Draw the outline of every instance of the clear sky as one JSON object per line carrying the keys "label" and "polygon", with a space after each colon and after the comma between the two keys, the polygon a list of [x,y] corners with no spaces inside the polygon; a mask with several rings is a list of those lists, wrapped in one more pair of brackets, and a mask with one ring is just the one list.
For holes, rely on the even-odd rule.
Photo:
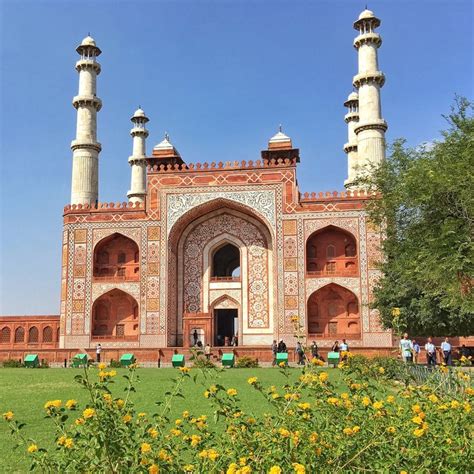
{"label": "clear sky", "polygon": [[[101,143],[99,201],[124,201],[130,184],[130,170],[127,159],[131,151],[130,116],[140,103],[150,118],[148,151],[161,140],[165,130],[186,161],[256,160],[280,122],[301,153],[298,177],[301,191],[342,190],[347,171],[346,156],[341,149],[347,138],[343,103],[351,89],[351,80],[356,71],[356,52],[351,43],[356,33],[351,25],[365,5],[364,1],[269,0],[117,1],[17,1],[0,0],[1,16],[1,137],[1,207],[0,314],[59,314],[62,209],[70,199],[71,158],[70,141],[74,138],[76,113],[70,102],[78,88],[75,47],[89,31],[104,53],[99,58],[103,68],[98,80],[98,95],[104,103],[98,118],[98,136]],[[380,68],[387,75],[382,94],[383,115],[389,125],[387,140],[405,136],[411,145],[437,138],[445,123],[440,114],[448,112],[456,93],[473,99],[473,4],[472,0],[370,1],[368,6],[381,18],[382,47],[379,51]]]}

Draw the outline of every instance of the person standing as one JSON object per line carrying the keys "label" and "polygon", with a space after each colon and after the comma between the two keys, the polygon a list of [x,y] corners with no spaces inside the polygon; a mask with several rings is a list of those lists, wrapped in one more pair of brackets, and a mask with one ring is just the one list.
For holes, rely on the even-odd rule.
{"label": "person standing", "polygon": [[331,351],[334,352],[339,352],[340,349],[338,340],[336,340],[332,346]]}
{"label": "person standing", "polygon": [[211,347],[209,343],[208,342],[205,346],[204,351],[205,356],[207,360],[210,360],[211,354]]}
{"label": "person standing", "polygon": [[305,365],[304,358],[304,350],[302,345],[300,341],[298,341],[296,345],[295,352],[297,354],[298,358],[298,365]]}
{"label": "person standing", "polygon": [[412,341],[408,339],[408,335],[409,334],[405,333],[400,341],[399,346],[402,359],[405,363],[410,362],[412,362],[413,358],[413,346]]}
{"label": "person standing", "polygon": [[96,347],[96,362],[99,363],[101,362],[101,354],[102,348],[100,343],[98,343]]}
{"label": "person standing", "polygon": [[432,341],[432,337],[429,337],[426,344],[425,343],[425,348],[427,361],[427,365],[430,366],[436,366],[436,348]]}
{"label": "person standing", "polygon": [[320,359],[319,358],[319,352],[318,347],[316,341],[313,340],[311,346],[311,352],[312,358]]}
{"label": "person standing", "polygon": [[232,347],[236,347],[238,344],[238,339],[237,335],[234,334],[231,341],[231,345]]}
{"label": "person standing", "polygon": [[451,364],[452,366],[452,347],[447,336],[444,340],[441,344],[441,349],[444,361],[445,364],[450,366]]}
{"label": "person standing", "polygon": [[287,351],[287,347],[283,339],[280,339],[277,350],[277,352],[282,353],[286,353]]}
{"label": "person standing", "polygon": [[277,342],[276,340],[273,340],[272,347],[272,354],[273,358],[272,362],[272,366],[276,365],[276,355],[278,351],[278,347]]}
{"label": "person standing", "polygon": [[193,346],[196,346],[198,341],[198,334],[196,329],[195,328],[192,335],[193,339]]}
{"label": "person standing", "polygon": [[414,360],[415,364],[418,364],[419,355],[421,350],[420,346],[415,339],[413,341],[412,339],[413,349]]}

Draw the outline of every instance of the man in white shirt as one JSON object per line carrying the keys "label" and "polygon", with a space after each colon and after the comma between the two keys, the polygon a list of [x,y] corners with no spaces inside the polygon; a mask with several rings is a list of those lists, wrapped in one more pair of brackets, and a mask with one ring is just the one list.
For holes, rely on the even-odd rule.
{"label": "man in white shirt", "polygon": [[402,359],[405,363],[410,362],[412,362],[413,358],[413,346],[412,341],[408,339],[408,335],[409,334],[405,333],[400,341],[399,346]]}
{"label": "man in white shirt", "polygon": [[101,354],[102,348],[100,342],[96,347],[96,362],[99,363],[101,362]]}
{"label": "man in white shirt", "polygon": [[429,337],[426,344],[425,343],[425,348],[427,360],[427,365],[430,366],[436,366],[436,348],[432,341],[432,337]]}
{"label": "man in white shirt", "polygon": [[452,349],[451,345],[449,341],[447,336],[444,341],[441,344],[441,350],[443,355],[444,363],[447,365],[452,365],[451,355]]}

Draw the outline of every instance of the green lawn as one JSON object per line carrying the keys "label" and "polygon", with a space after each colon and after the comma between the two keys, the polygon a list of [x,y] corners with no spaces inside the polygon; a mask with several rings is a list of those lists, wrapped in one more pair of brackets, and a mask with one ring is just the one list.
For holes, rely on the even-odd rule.
{"label": "green lawn", "polygon": [[[74,381],[74,375],[82,373],[82,369],[0,369],[0,414],[12,409],[15,414],[15,418],[26,423],[25,433],[36,441],[41,446],[47,446],[51,441],[54,430],[49,421],[44,421],[44,404],[47,400],[60,399],[64,402],[70,399],[76,399],[83,406],[87,399],[87,392]],[[212,415],[209,404],[203,396],[204,389],[216,381],[228,388],[232,387],[238,389],[243,409],[249,413],[258,414],[269,410],[268,406],[247,383],[247,379],[255,374],[264,385],[281,385],[284,381],[284,377],[277,368],[260,368],[258,369],[232,369],[219,372],[212,381],[206,381],[200,376],[195,384],[192,379],[187,379],[184,386],[185,399],[176,398],[173,404],[173,413],[177,415],[186,409],[197,415],[207,414],[212,424]],[[140,381],[136,384],[137,392],[132,396],[137,410],[152,413],[158,411],[155,401],[163,399],[165,392],[173,386],[172,380],[176,374],[176,369],[143,369],[137,370]],[[0,422],[0,472],[10,473],[15,472],[26,472],[29,466],[23,453],[12,449],[14,444],[3,418]],[[121,376],[126,373],[126,369],[119,369],[113,390],[115,396],[119,396],[125,386],[125,382]],[[331,382],[338,382],[338,370],[329,370]],[[293,381],[300,375],[301,369],[290,369],[290,376]],[[199,370],[193,369],[192,373]]]}

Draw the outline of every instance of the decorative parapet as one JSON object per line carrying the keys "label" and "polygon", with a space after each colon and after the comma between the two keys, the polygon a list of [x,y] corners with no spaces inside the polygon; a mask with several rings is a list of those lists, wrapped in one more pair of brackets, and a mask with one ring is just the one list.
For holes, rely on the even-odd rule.
{"label": "decorative parapet", "polygon": [[112,202],[108,203],[100,203],[100,202],[94,205],[84,204],[70,204],[64,207],[64,214],[76,213],[79,211],[85,211],[89,212],[98,211],[112,211],[114,212],[119,211],[121,212],[126,211],[130,211],[145,210],[145,204],[141,202],[134,202],[136,203],[128,202],[116,203]]}
{"label": "decorative parapet", "polygon": [[305,192],[304,194],[300,194],[300,203],[307,203],[316,202],[324,200],[345,199],[343,200],[352,199],[361,199],[373,198],[377,194],[368,192],[362,188],[358,190],[350,190],[338,192],[339,191],[327,192],[318,192],[320,193],[312,192]]}
{"label": "decorative parapet", "polygon": [[294,159],[270,159],[272,160],[242,161],[233,161],[204,163],[174,164],[148,166],[148,172],[153,173],[193,172],[224,170],[238,170],[255,169],[270,168],[295,166],[297,161]]}

